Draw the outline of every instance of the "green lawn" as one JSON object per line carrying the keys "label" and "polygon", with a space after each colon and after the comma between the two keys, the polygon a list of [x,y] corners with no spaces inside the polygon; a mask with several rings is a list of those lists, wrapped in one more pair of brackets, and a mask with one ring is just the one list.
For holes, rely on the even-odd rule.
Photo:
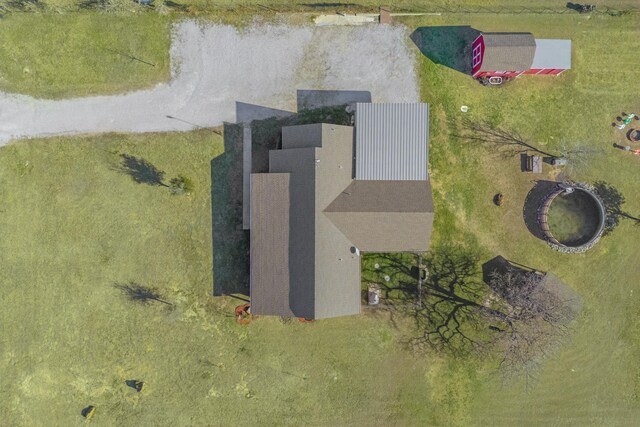
{"label": "green lawn", "polygon": [[[143,7],[130,0],[109,0],[107,9],[78,9],[79,2],[75,0],[52,0],[39,2],[39,7],[22,0],[17,0],[15,4],[25,3],[26,9],[37,13],[16,12],[16,6],[7,6],[10,12],[3,15],[0,33],[0,91],[55,99],[91,95],[114,94],[150,87],[168,80],[170,72],[169,49],[171,24],[186,18],[197,19],[205,17],[218,21],[247,26],[258,12],[267,20],[274,20],[276,10],[295,12],[332,13],[336,11],[376,10],[380,3],[370,0],[356,0],[344,4],[327,2],[312,3],[306,0],[271,0],[267,6],[260,0],[238,2],[234,0],[187,0],[183,2],[170,2],[171,8],[159,0],[154,8]],[[394,8],[414,11],[431,10],[438,7],[460,7],[445,0],[427,1],[402,0],[394,3]],[[529,0],[487,0],[479,3],[466,2],[464,7],[532,7]],[[551,8],[562,11],[564,7],[555,0],[537,0],[535,8]],[[634,0],[617,0],[606,5],[614,8],[638,6]],[[567,12],[571,19],[577,19],[577,12]]]}
{"label": "green lawn", "polygon": [[[456,359],[433,353],[420,355],[407,352],[405,342],[415,334],[408,319],[366,309],[361,316],[303,324],[262,317],[246,327],[238,326],[231,315],[238,299],[212,297],[212,195],[222,194],[228,176],[215,168],[226,151],[221,137],[209,130],[186,133],[68,137],[16,142],[0,149],[0,229],[1,239],[0,302],[0,410],[5,425],[75,425],[83,422],[79,412],[89,404],[97,407],[95,425],[225,425],[251,423],[259,425],[486,425],[633,426],[640,417],[640,310],[635,300],[640,294],[640,268],[636,252],[640,229],[625,221],[591,251],[582,255],[561,255],[526,230],[521,209],[535,177],[519,173],[519,158],[506,159],[457,135],[464,129],[460,105],[469,105],[467,117],[518,131],[533,143],[552,151],[562,140],[587,142],[605,150],[574,177],[588,182],[603,180],[617,187],[627,198],[624,210],[640,215],[635,178],[640,169],[640,158],[610,147],[623,139],[610,124],[622,110],[640,111],[636,82],[640,79],[635,45],[640,35],[640,17],[557,15],[461,15],[407,19],[409,27],[467,25],[486,31],[532,31],[537,37],[573,39],[573,70],[559,77],[527,76],[500,88],[485,88],[458,72],[420,57],[422,99],[431,104],[430,174],[435,191],[436,217],[432,248],[445,244],[466,245],[489,259],[498,254],[539,269],[552,271],[583,296],[585,304],[572,332],[528,386],[518,381],[503,384],[493,365],[477,355]],[[137,183],[121,170],[121,153],[143,159],[165,172],[164,183],[181,173],[193,180],[196,189],[191,196],[172,195],[164,186]],[[114,284],[133,282],[154,288],[170,305],[154,301],[147,306],[128,300]],[[123,382],[132,378],[146,381],[138,395]],[[491,199],[499,191],[506,196],[502,208],[494,207]],[[374,257],[365,260],[365,268],[371,269]],[[407,279],[399,273],[391,281]]]}
{"label": "green lawn", "polygon": [[[98,408],[93,422],[97,425],[227,425],[250,422],[262,425],[339,424],[375,419],[382,425],[393,418],[424,418],[430,409],[421,402],[431,387],[424,380],[426,360],[415,360],[397,346],[398,334],[387,321],[368,316],[307,324],[264,318],[245,328],[236,324],[232,313],[238,299],[212,299],[211,187],[227,183],[210,182],[210,161],[224,155],[222,138],[208,130],[190,133],[59,138],[18,142],[0,149],[2,192],[0,299],[4,303],[0,315],[0,410],[5,425],[72,425],[81,423],[80,411],[89,404]],[[164,172],[164,183],[182,173],[195,182],[195,192],[190,196],[173,195],[163,186],[137,183],[121,169],[121,153],[143,159]],[[114,284],[133,282],[153,288],[172,306],[157,302],[144,306],[128,300]],[[125,379],[145,380],[142,394],[126,387]]]}
{"label": "green lawn", "polygon": [[[98,7],[113,11],[149,11],[158,10],[164,12],[171,10],[179,10],[184,7],[193,12],[242,9],[267,13],[271,10],[314,10],[318,11],[355,10],[364,8],[374,10],[385,4],[393,9],[414,10],[431,10],[435,7],[455,8],[460,7],[482,8],[501,7],[526,7],[530,9],[547,9],[562,10],[567,3],[554,0],[537,0],[533,2],[526,0],[467,0],[455,2],[448,0],[396,0],[392,2],[382,3],[376,0],[352,0],[341,2],[326,2],[303,0],[184,0],[167,4],[160,0],[155,0],[153,4],[154,8],[144,7],[125,0],[85,0],[80,2],[73,0],[46,0],[41,2],[43,10],[77,10],[83,4],[87,4],[91,7]],[[598,9],[633,7],[639,6],[634,0],[610,0],[605,3],[598,3]],[[38,9],[25,3],[29,9]]]}
{"label": "green lawn", "polygon": [[[471,141],[458,138],[464,128],[460,105],[470,106],[466,117],[472,120],[487,120],[497,126],[517,131],[529,141],[545,150],[554,150],[563,140],[570,143],[585,142],[604,151],[574,175],[574,179],[589,182],[603,180],[617,187],[628,199],[623,208],[634,215],[640,213],[640,203],[636,187],[640,159],[611,147],[614,142],[621,144],[624,137],[610,125],[622,111],[640,109],[636,82],[640,79],[640,69],[633,66],[636,53],[631,47],[640,36],[640,19],[631,17],[622,18],[575,16],[480,16],[476,15],[409,20],[410,27],[446,25],[469,25],[482,31],[530,31],[539,38],[570,38],[573,42],[573,69],[558,77],[524,77],[501,88],[482,87],[466,76],[425,59],[421,59],[422,99],[431,103],[430,175],[435,189],[436,219],[434,243],[463,243],[480,249],[489,258],[499,254],[518,262],[557,274],[584,297],[585,305],[572,333],[560,350],[549,358],[533,384],[502,384],[497,375],[487,373],[470,393],[474,396],[464,402],[464,413],[471,424],[513,425],[632,425],[640,415],[640,368],[637,296],[640,292],[640,268],[636,256],[639,229],[626,221],[588,253],[581,255],[564,255],[554,252],[527,230],[522,215],[524,200],[535,179],[553,179],[552,173],[537,177],[521,173],[519,157],[505,158]],[[492,203],[493,195],[499,192],[505,195],[505,205],[497,209]],[[630,46],[618,50],[614,46]]]}
{"label": "green lawn", "polygon": [[[62,98],[100,94],[121,93],[136,89],[151,87],[169,79],[169,18],[156,14],[136,14],[132,15],[97,13],[49,14],[7,14],[0,27],[0,90],[46,98]],[[153,65],[134,60],[130,56],[136,57]]]}

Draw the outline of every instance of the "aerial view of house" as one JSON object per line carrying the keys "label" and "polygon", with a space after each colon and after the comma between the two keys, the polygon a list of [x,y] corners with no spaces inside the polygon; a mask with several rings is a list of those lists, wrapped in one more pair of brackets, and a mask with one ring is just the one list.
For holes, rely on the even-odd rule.
{"label": "aerial view of house", "polygon": [[427,169],[429,104],[387,104],[357,103],[355,115],[355,127],[317,123],[282,128],[282,149],[269,151],[269,173],[251,174],[251,274],[250,279],[251,311],[257,315],[275,315],[312,319],[359,314],[361,303],[361,252],[423,252],[428,250],[434,210]]}
{"label": "aerial view of house", "polygon": [[322,2],[299,0],[13,0],[0,3],[0,426],[392,426],[600,427],[640,425],[640,265],[637,261],[640,205],[636,183],[640,167],[640,70],[638,64],[640,5],[637,0],[604,0],[596,4],[537,0],[421,0]]}

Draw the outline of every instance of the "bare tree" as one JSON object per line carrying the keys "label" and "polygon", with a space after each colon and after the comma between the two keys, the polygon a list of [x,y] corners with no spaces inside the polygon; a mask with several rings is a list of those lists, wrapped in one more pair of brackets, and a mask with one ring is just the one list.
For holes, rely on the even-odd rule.
{"label": "bare tree", "polygon": [[423,334],[411,342],[416,346],[427,345],[438,350],[460,355],[473,351],[497,357],[501,370],[506,377],[523,372],[527,374],[534,373],[537,363],[558,340],[566,329],[574,313],[567,303],[545,287],[545,275],[522,270],[511,270],[493,273],[487,284],[478,279],[478,257],[463,251],[441,248],[426,260],[430,274],[424,285],[425,293],[424,304],[415,310],[415,318]]}
{"label": "bare tree", "polygon": [[585,169],[596,156],[604,153],[604,150],[596,146],[581,142],[575,144],[571,144],[563,139],[558,146],[558,154],[555,158],[563,158],[567,159],[567,164],[564,168],[564,172],[568,175],[573,175]]}
{"label": "bare tree", "polygon": [[508,270],[508,271],[492,273],[489,286],[494,293],[500,297],[496,301],[498,316],[493,316],[487,319],[494,323],[491,329],[495,332],[493,338],[496,351],[500,358],[500,367],[507,376],[522,371],[528,374],[533,372],[540,359],[546,356],[547,351],[553,348],[567,328],[574,315],[570,305],[545,287],[546,275],[538,273],[519,270]]}
{"label": "bare tree", "polygon": [[496,127],[486,121],[475,121],[465,120],[463,124],[465,128],[462,135],[458,135],[458,137],[484,144],[491,145],[498,147],[504,155],[509,156],[528,153],[530,151],[538,153],[545,156],[554,157],[558,157],[551,153],[544,151],[528,142],[515,130],[508,130]]}

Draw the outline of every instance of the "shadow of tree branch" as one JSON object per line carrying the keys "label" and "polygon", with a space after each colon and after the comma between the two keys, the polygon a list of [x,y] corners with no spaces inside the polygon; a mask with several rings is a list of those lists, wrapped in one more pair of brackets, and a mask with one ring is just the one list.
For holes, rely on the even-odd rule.
{"label": "shadow of tree branch", "polygon": [[553,157],[558,157],[557,154],[550,153],[543,150],[526,141],[517,131],[500,128],[494,126],[486,121],[473,121],[465,118],[462,122],[463,128],[460,134],[452,135],[461,139],[475,142],[496,147],[501,150],[501,154],[508,157],[515,155],[524,154],[530,151],[546,156]]}
{"label": "shadow of tree branch", "polygon": [[164,171],[160,170],[151,163],[144,159],[126,154],[121,154],[121,171],[129,175],[136,183],[157,186],[170,187],[164,183]]}
{"label": "shadow of tree branch", "polygon": [[573,316],[569,303],[547,289],[545,274],[512,266],[508,273],[495,273],[486,283],[480,270],[478,255],[463,248],[451,246],[441,246],[432,250],[424,259],[430,274],[424,283],[422,305],[403,306],[405,314],[412,315],[421,334],[408,341],[410,347],[417,350],[429,348],[459,357],[473,353],[489,357],[495,357],[505,378],[522,373],[529,377],[535,372],[539,362],[552,347],[559,342]]}
{"label": "shadow of tree branch", "polygon": [[173,305],[161,298],[161,295],[151,288],[132,281],[128,283],[114,283],[113,287],[120,290],[132,301],[137,302],[143,305],[148,305],[150,302],[155,301],[168,305]]}
{"label": "shadow of tree branch", "polygon": [[607,221],[604,234],[610,234],[619,224],[621,219],[628,219],[633,221],[636,226],[640,226],[640,217],[635,216],[623,210],[622,206],[626,201],[625,196],[615,187],[603,181],[597,181],[594,185],[596,191],[604,203],[607,216]]}

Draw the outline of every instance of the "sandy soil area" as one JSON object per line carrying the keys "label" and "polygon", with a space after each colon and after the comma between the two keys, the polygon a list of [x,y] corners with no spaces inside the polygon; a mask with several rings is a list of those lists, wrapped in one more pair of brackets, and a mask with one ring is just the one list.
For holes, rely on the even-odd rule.
{"label": "sandy soil area", "polygon": [[415,67],[415,52],[410,50],[405,27],[378,25],[358,27],[328,27],[259,25],[243,30],[223,25],[202,25],[189,20],[176,25],[171,49],[172,75],[170,82],[149,89],[116,96],[99,96],[61,100],[43,100],[17,94],[0,94],[0,145],[14,138],[36,137],[65,134],[121,131],[138,132],[190,130],[197,126],[219,126],[225,121],[235,121],[235,101],[296,111],[296,89],[349,90],[371,91],[373,102],[418,102],[418,88]]}

